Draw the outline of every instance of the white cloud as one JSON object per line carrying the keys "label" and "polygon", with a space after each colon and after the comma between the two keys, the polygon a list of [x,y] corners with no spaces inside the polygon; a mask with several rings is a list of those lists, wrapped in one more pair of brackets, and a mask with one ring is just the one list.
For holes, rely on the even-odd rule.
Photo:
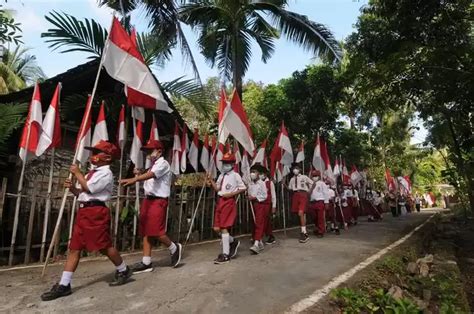
{"label": "white cloud", "polygon": [[32,6],[28,6],[24,4],[12,3],[13,5],[6,7],[15,11],[14,15],[16,22],[21,23],[21,29],[25,32],[37,32],[43,30],[47,28],[47,24],[44,18],[39,14],[37,12]]}
{"label": "white cloud", "polygon": [[111,22],[112,15],[114,11],[105,6],[99,7],[97,1],[98,0],[86,0],[87,2],[87,6],[91,9],[90,13],[96,16],[92,17],[102,25],[107,28],[108,28]]}

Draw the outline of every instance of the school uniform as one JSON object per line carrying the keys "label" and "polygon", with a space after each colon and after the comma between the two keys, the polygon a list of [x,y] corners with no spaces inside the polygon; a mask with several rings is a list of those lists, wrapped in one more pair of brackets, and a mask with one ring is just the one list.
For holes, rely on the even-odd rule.
{"label": "school uniform", "polygon": [[237,212],[236,201],[235,197],[225,198],[221,196],[223,195],[235,192],[238,190],[245,190],[246,187],[240,175],[232,170],[228,172],[220,174],[216,183],[218,190],[218,198],[215,210],[214,219],[214,227],[222,229],[227,229],[231,228],[234,224],[237,216]]}
{"label": "school uniform", "polygon": [[326,211],[326,220],[335,226],[336,224],[335,205],[335,200],[336,196],[335,192],[332,188],[328,187],[329,202]]}
{"label": "school uniform", "polygon": [[255,218],[253,234],[253,239],[257,241],[261,241],[264,233],[266,220],[266,216],[268,216],[268,205],[264,203],[267,199],[267,189],[265,184],[262,180],[258,179],[257,181],[251,181],[248,186],[248,194],[250,197],[254,197],[257,199],[252,200],[253,210],[254,210]]}
{"label": "school uniform", "polygon": [[345,222],[349,222],[354,220],[353,215],[353,207],[352,209],[353,203],[353,194],[351,189],[350,188],[345,188],[341,197],[341,204]]}
{"label": "school uniform", "polygon": [[273,237],[272,226],[272,221],[271,217],[272,213],[272,208],[276,208],[276,197],[275,186],[273,182],[267,178],[264,181],[267,192],[267,197],[264,203],[265,204],[267,208],[265,220],[265,227],[264,234],[269,237]]}
{"label": "school uniform", "polygon": [[314,183],[315,185],[311,193],[310,198],[310,203],[309,207],[310,211],[314,216],[315,220],[315,226],[317,227],[317,231],[318,235],[323,235],[325,232],[325,210],[326,204],[329,204],[329,193],[327,185],[323,181],[319,180]]}
{"label": "school uniform", "polygon": [[289,189],[293,191],[292,202],[291,206],[292,213],[306,212],[308,204],[309,197],[308,192],[313,183],[313,181],[305,175],[299,174],[293,176],[290,180],[289,185]]}
{"label": "school uniform", "polygon": [[110,200],[113,189],[113,175],[109,165],[105,165],[90,171],[86,176],[88,192],[84,191],[78,195],[79,209],[76,216],[69,248],[72,250],[78,250],[97,251],[112,247],[112,243],[110,233],[110,211],[104,203]]}
{"label": "school uniform", "polygon": [[166,219],[168,203],[168,199],[170,195],[171,185],[171,173],[169,164],[163,157],[159,157],[153,164],[149,171],[150,171],[155,175],[152,178],[145,180],[143,185],[145,194],[145,198],[142,202],[140,210],[139,223],[139,231],[141,236],[156,237],[166,235]]}

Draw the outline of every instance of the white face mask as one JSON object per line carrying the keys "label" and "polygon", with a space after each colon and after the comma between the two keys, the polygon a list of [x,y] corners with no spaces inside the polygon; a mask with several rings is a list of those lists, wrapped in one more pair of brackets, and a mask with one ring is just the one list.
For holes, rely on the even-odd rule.
{"label": "white face mask", "polygon": [[222,169],[223,172],[225,173],[229,172],[233,169],[233,165],[229,164],[223,164]]}
{"label": "white face mask", "polygon": [[256,173],[250,173],[250,176],[251,180],[255,181],[255,179],[256,181],[258,177]]}
{"label": "white face mask", "polygon": [[300,172],[300,170],[298,169],[294,169],[293,172],[294,175],[298,175]]}
{"label": "white face mask", "polygon": [[319,181],[320,177],[319,179],[319,176],[315,176],[311,179],[313,179],[313,181]]}
{"label": "white face mask", "polygon": [[97,169],[98,167],[98,166],[91,163],[89,165],[89,170],[91,170],[92,171]]}
{"label": "white face mask", "polygon": [[266,180],[266,175],[264,174],[260,174],[259,176],[262,181]]}

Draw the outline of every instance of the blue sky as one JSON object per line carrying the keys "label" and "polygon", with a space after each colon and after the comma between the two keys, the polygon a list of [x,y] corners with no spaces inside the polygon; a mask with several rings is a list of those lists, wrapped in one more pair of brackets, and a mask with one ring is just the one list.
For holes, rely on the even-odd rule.
{"label": "blue sky", "polygon": [[[36,55],[38,62],[49,78],[86,61],[87,55],[80,53],[72,53],[62,54],[57,51],[52,51],[39,35],[51,26],[43,17],[53,10],[62,11],[81,19],[86,17],[94,19],[106,27],[110,24],[112,11],[105,8],[97,8],[97,0],[10,0],[3,6],[16,10],[16,20],[22,24],[25,45],[31,48],[31,53]],[[324,24],[332,30],[337,40],[342,40],[352,32],[361,8],[368,1],[364,0],[292,0],[288,9],[296,12],[307,15],[310,19]],[[265,83],[274,83],[283,78],[290,76],[292,72],[303,69],[307,65],[313,62],[312,54],[281,38],[277,43],[273,57],[265,65],[260,59],[261,55],[258,47],[254,47],[252,60],[246,78]],[[186,67],[179,52],[175,51],[173,59],[162,69],[154,70],[161,81],[167,81],[185,75],[192,76],[190,68]],[[193,51],[201,76],[204,80],[209,77],[218,75],[218,70],[209,68],[200,55],[196,43],[196,36],[189,28],[184,29]],[[147,27],[143,13],[137,12],[131,18],[138,31],[145,31]],[[424,139],[426,130],[416,133],[416,138]],[[414,138],[414,142],[421,141]]]}

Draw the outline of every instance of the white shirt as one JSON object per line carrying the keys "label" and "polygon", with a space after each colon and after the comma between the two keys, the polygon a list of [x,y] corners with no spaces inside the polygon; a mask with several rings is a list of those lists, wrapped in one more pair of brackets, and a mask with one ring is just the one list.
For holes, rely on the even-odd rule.
{"label": "white shirt", "polygon": [[327,185],[323,181],[319,180],[315,182],[315,186],[311,193],[310,200],[313,201],[324,201],[324,203],[329,203],[329,193]]}
{"label": "white shirt", "polygon": [[144,181],[144,187],[145,195],[167,198],[170,194],[171,184],[171,176],[170,165],[163,157],[159,157],[154,163],[150,170],[154,175],[154,177]]}
{"label": "white shirt", "polygon": [[309,190],[313,183],[313,181],[308,177],[305,175],[300,174],[293,176],[290,180],[289,185],[289,189],[293,191],[309,191]]}
{"label": "white shirt", "polygon": [[346,198],[353,197],[353,194],[351,189],[344,189],[344,195]]}
{"label": "white shirt", "polygon": [[234,171],[232,169],[230,172],[226,173],[222,173],[220,174],[216,183],[218,190],[219,188],[218,195],[220,196],[224,195],[224,194],[236,192],[238,190],[246,190],[246,187],[240,175]]}
{"label": "white shirt", "polygon": [[248,192],[249,196],[254,197],[256,197],[258,202],[264,202],[267,198],[267,189],[265,184],[262,180],[258,179],[257,181],[250,181],[248,188]]}
{"label": "white shirt", "polygon": [[328,187],[329,199],[330,201],[334,201],[335,199],[335,195],[336,197],[335,191],[331,188]]}
{"label": "white shirt", "polygon": [[382,201],[382,197],[380,197],[377,195],[375,195],[373,199],[373,203],[375,207],[376,206],[380,205]]}
{"label": "white shirt", "polygon": [[78,199],[79,202],[100,201],[104,202],[108,201],[111,197],[113,189],[113,174],[111,170],[109,165],[104,165],[96,168],[91,176],[86,175],[87,181],[87,186],[89,193],[84,191],[79,194]]}
{"label": "white shirt", "polygon": [[[276,208],[276,199],[275,184],[267,178],[266,178],[264,182],[266,185],[266,182],[270,182],[271,201],[272,206],[272,208]],[[268,198],[268,195],[267,196]]]}

